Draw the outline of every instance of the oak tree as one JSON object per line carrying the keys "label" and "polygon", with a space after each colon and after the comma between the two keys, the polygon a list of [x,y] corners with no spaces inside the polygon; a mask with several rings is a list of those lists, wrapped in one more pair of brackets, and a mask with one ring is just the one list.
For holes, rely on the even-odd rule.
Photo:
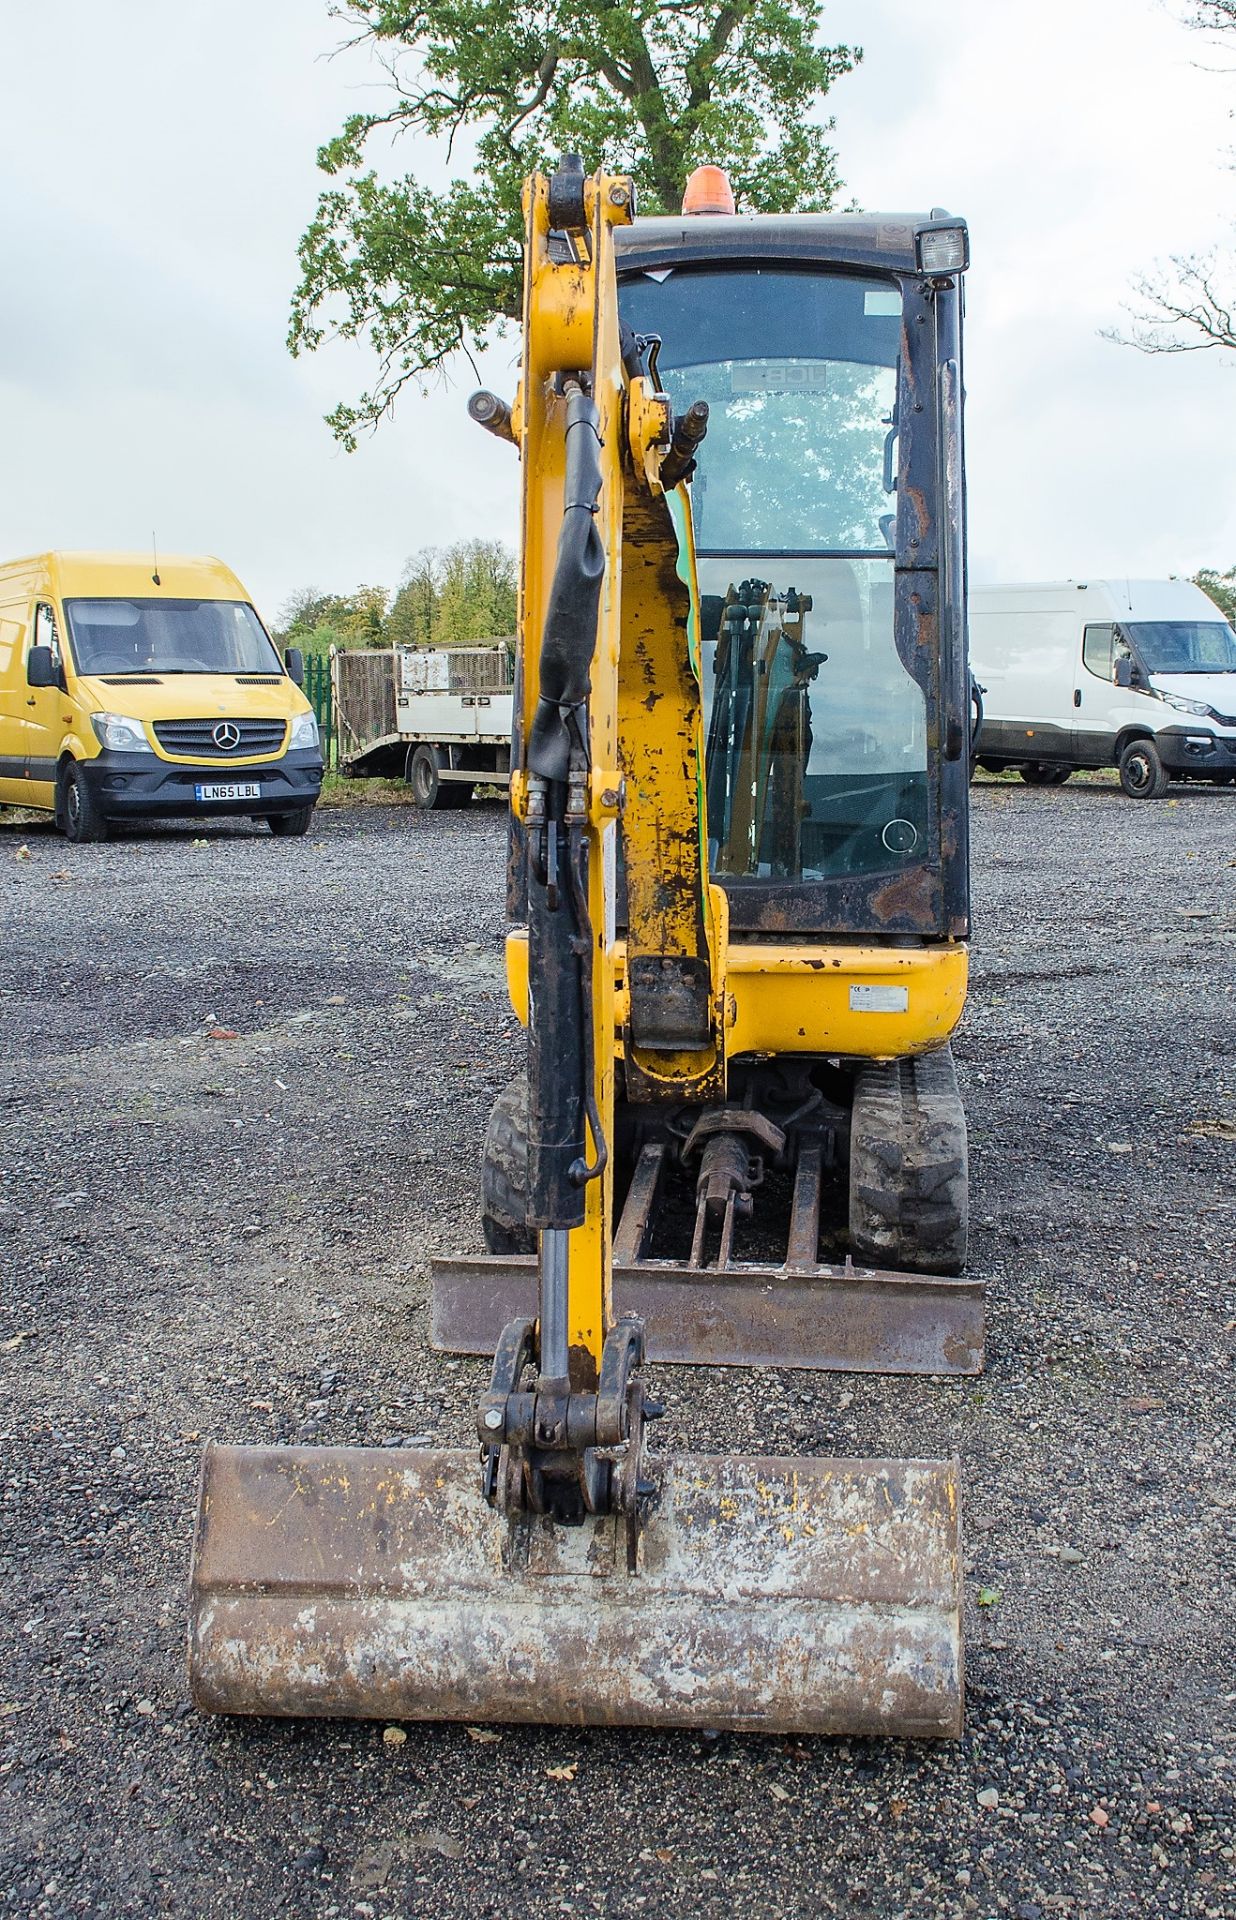
{"label": "oak tree", "polygon": [[[566,151],[634,176],[642,211],[677,211],[690,170],[706,160],[729,169],[740,207],[757,211],[820,210],[832,205],[841,184],[820,101],[861,56],[858,49],[819,41],[824,0],[339,0],[331,11],[384,63],[391,86],[381,109],[353,115],[317,155],[330,182],[299,245],[301,276],[293,301],[289,341],[293,354],[316,349],[330,336],[367,342],[378,362],[370,389],[327,416],[340,441],[353,447],[359,430],[377,425],[408,381],[421,382],[458,353],[473,354],[520,311],[522,248],[521,183],[529,171],[552,168]],[[412,147],[412,170],[391,168],[403,138]],[[431,185],[426,172],[446,161],[445,185]]]}

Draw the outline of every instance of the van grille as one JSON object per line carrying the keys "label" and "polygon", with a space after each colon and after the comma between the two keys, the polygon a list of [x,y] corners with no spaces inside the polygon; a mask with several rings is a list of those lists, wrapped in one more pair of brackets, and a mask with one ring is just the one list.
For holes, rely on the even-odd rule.
{"label": "van grille", "polygon": [[[276,754],[282,751],[287,723],[280,718],[267,719],[202,719],[155,721],[152,726],[156,739],[165,752],[183,757],[229,759]],[[234,746],[220,745],[214,738],[216,728],[227,726],[236,730],[240,738]]]}

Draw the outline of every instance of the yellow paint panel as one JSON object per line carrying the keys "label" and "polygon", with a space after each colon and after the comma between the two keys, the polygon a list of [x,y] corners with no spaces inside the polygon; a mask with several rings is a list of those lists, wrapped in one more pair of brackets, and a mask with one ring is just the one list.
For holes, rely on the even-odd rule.
{"label": "yellow paint panel", "polygon": [[[839,945],[774,946],[752,943],[729,946],[725,982],[733,1016],[726,1039],[728,1057],[751,1053],[786,1054],[801,1052],[880,1058],[913,1054],[941,1045],[957,1026],[965,1003],[969,960],[964,946],[909,949]],[[905,992],[905,1011],[881,1011],[879,1006]]]}
{"label": "yellow paint panel", "polygon": [[[926,1051],[943,1044],[955,1030],[964,1007],[968,977],[968,952],[962,945],[901,950],[872,946],[751,943],[729,945],[723,982],[728,1013],[726,1047],[728,1059],[743,1054],[836,1054],[864,1058],[890,1058]],[[527,938],[521,928],[506,936],[507,983],[513,1009],[523,1023],[527,1017]],[[625,1025],[626,995],[622,985],[626,950],[620,941],[614,952],[618,978],[615,1006],[616,1033]],[[905,990],[905,1012],[874,1011],[862,1002],[886,997],[870,989]]]}

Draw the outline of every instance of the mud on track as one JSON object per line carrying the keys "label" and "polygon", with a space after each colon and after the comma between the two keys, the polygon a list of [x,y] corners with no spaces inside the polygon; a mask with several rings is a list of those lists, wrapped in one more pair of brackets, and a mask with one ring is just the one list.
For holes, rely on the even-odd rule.
{"label": "mud on track", "polygon": [[478,1246],[474,1168],[485,1112],[519,1057],[502,981],[501,812],[323,811],[306,842],[278,842],[248,828],[170,829],[72,849],[38,825],[0,825],[2,1082],[0,1089],[0,1913],[51,1915],[769,1915],[1236,1916],[1236,1477],[1235,1472],[1236,794],[1190,789],[1141,805],[1100,784],[1040,792],[986,783],[975,788],[976,968],[959,1054],[972,1125],[976,1269],[989,1278],[989,1367],[981,1382],[866,1381],[797,1374],[661,1375],[670,1410],[657,1445],[848,1453],[957,1451],[962,1459],[970,1640],[968,1734],[957,1748],[510,1730],[477,1741],[465,1728],[416,1728],[387,1745],[380,1726],[207,1722],[188,1709],[182,1654],[184,1579],[201,1438],[467,1442],[481,1369],[426,1350],[427,1260]]}

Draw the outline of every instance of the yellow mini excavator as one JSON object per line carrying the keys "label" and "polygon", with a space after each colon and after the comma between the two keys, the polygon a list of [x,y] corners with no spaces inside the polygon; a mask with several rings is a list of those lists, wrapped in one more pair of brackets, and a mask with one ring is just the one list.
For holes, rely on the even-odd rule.
{"label": "yellow mini excavator", "polygon": [[522,582],[511,805],[509,986],[527,1033],[527,1073],[494,1106],[481,1169],[487,1256],[436,1264],[432,1329],[438,1346],[494,1356],[476,1417],[478,1451],[210,1446],[205,1459],[194,1556],[190,1661],[195,1701],[214,1711],[956,1736],[963,1708],[957,1465],[927,1460],[658,1455],[648,1449],[647,1361],[965,1375],[982,1365],[983,1289],[965,1275],[966,1135],[949,1045],[967,990],[969,686],[965,652],[960,323],[966,225],[948,214],[739,216],[715,168],[694,177],[681,216],[634,220],[632,181],[567,162],[528,183],[522,378],[513,404],[476,394],[472,417],[517,447],[522,463]]}

